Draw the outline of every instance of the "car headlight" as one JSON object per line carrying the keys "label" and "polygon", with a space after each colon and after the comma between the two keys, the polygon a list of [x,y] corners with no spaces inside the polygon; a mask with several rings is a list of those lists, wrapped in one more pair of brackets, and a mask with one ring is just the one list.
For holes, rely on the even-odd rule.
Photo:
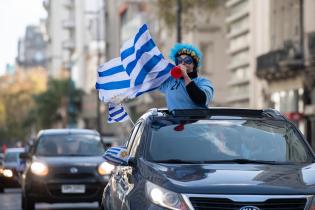
{"label": "car headlight", "polygon": [[31,166],[31,172],[36,175],[41,176],[46,176],[48,173],[48,168],[44,163],[38,162],[33,162]]}
{"label": "car headlight", "polygon": [[9,169],[4,169],[2,173],[3,173],[4,176],[9,178],[13,177],[13,171]]}
{"label": "car headlight", "polygon": [[115,166],[114,166],[111,164],[107,162],[105,162],[101,163],[98,167],[98,173],[103,176],[106,175],[110,174],[112,170],[113,170]]}
{"label": "car headlight", "polygon": [[174,210],[188,210],[188,207],[180,194],[167,190],[159,186],[147,181],[146,184],[146,193],[148,197],[154,204],[164,207]]}

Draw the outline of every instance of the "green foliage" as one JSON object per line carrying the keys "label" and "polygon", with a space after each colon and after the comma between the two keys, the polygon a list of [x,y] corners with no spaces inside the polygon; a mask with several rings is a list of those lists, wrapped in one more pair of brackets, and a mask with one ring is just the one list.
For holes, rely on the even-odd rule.
{"label": "green foliage", "polygon": [[[44,128],[50,128],[54,123],[64,121],[65,116],[61,113],[70,113],[71,115],[71,119],[67,119],[70,120],[75,121],[78,113],[78,111],[83,93],[81,90],[76,90],[73,84],[73,82],[67,79],[62,80],[52,79],[48,80],[48,87],[46,91],[38,95],[34,96],[36,107],[29,115],[29,121],[36,121],[37,127],[41,129]],[[70,112],[69,111],[69,107],[71,107]],[[71,102],[69,105],[69,101]]]}
{"label": "green foliage", "polygon": [[[189,25],[195,22],[198,18],[199,14],[194,12],[195,9],[211,12],[211,10],[217,6],[218,4],[223,2],[225,0],[179,0],[181,1],[182,9],[182,24],[184,28],[189,28]],[[176,22],[177,0],[157,0],[157,4],[159,17],[161,17],[164,21],[166,25],[170,28],[174,27],[176,24]]]}

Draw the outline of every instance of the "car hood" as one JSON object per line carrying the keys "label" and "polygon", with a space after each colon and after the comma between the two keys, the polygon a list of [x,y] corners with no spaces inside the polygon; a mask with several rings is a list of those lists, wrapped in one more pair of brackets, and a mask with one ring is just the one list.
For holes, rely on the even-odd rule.
{"label": "car hood", "polygon": [[289,194],[293,195],[306,194],[315,194],[315,164],[287,165],[236,164],[160,164],[144,161],[139,161],[143,168],[142,172],[146,179],[154,183],[176,192],[199,194],[247,194]]}
{"label": "car hood", "polygon": [[49,165],[50,166],[66,166],[71,165],[76,166],[74,165],[87,166],[96,166],[105,160],[100,156],[67,156],[49,157],[37,156],[33,158],[33,161],[40,161],[45,163]]}

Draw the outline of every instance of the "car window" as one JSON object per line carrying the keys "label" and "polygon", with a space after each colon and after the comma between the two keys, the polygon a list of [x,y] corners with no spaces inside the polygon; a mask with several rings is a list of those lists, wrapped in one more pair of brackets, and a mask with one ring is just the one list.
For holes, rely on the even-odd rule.
{"label": "car window", "polygon": [[133,144],[130,151],[130,156],[133,157],[136,155],[136,152],[140,142],[140,140],[142,136],[144,125],[144,123],[142,123],[137,132],[136,136],[135,136]]}
{"label": "car window", "polygon": [[18,157],[19,153],[17,152],[8,152],[5,154],[4,161],[7,162],[16,162],[18,161]]}
{"label": "car window", "polygon": [[241,159],[287,162],[308,162],[313,159],[302,138],[291,124],[283,121],[240,120],[201,120],[182,124],[174,124],[171,122],[165,123],[157,122],[152,124],[149,152],[151,159],[156,161],[174,159],[189,161],[207,161],[218,160]]}
{"label": "car window", "polygon": [[82,134],[73,134],[69,135],[51,135],[43,136],[40,138],[36,148],[35,154],[41,156],[97,156],[102,155],[105,151],[105,146],[103,145],[99,136]]}

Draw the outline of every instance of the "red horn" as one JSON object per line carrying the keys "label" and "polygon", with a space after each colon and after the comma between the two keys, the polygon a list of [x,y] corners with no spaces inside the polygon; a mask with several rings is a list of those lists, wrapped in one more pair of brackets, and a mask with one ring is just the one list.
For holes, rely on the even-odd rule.
{"label": "red horn", "polygon": [[182,73],[180,68],[177,66],[175,66],[171,71],[170,73],[173,78],[178,79],[181,77],[182,77]]}

